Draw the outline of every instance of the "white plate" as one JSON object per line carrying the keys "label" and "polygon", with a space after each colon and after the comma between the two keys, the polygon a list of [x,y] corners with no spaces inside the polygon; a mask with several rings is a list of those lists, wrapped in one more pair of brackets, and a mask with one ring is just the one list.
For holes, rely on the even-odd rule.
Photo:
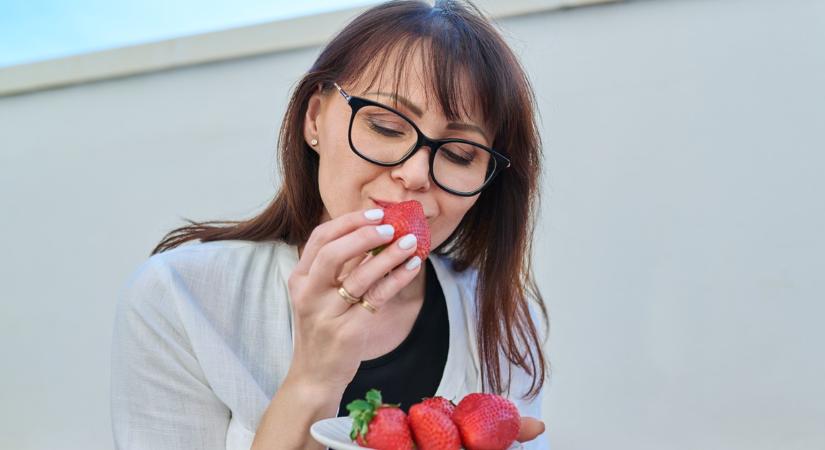
{"label": "white plate", "polygon": [[[314,423],[310,429],[311,436],[320,443],[334,450],[357,450],[367,448],[360,446],[349,438],[349,434],[352,426],[352,419],[349,417],[338,417],[320,420]],[[517,442],[507,450],[521,449],[523,447]]]}

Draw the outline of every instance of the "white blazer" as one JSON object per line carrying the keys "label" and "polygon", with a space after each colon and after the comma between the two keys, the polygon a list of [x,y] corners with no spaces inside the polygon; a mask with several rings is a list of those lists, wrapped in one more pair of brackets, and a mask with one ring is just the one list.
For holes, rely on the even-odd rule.
{"label": "white blazer", "polygon": [[[120,292],[115,318],[112,348],[111,411],[115,447],[122,450],[144,449],[161,450],[186,449],[249,450],[261,418],[286,374],[292,358],[292,319],[287,280],[298,260],[297,246],[274,242],[228,241],[192,243],[149,257],[130,277]],[[450,326],[450,343],[445,369],[436,395],[458,400],[468,393],[481,391],[480,369],[476,340],[475,270],[453,271],[448,257],[429,255],[446,300]],[[529,377],[520,368],[514,372],[509,397],[524,415],[541,418],[541,395],[526,403],[520,396],[529,386]],[[547,432],[523,447],[528,450],[549,449]],[[538,327],[542,326],[532,309]]]}

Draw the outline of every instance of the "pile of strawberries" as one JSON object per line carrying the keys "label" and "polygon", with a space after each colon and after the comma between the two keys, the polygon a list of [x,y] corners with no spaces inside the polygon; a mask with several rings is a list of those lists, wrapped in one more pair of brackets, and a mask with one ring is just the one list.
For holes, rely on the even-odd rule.
{"label": "pile of strawberries", "polygon": [[382,403],[381,392],[372,388],[366,395],[366,399],[355,400],[346,406],[354,423],[349,437],[361,446],[379,450],[458,450],[462,448],[469,450],[506,450],[520,436],[521,417],[517,408],[510,400],[494,394],[478,393],[467,394],[457,405],[442,397],[427,398],[409,408],[409,417],[396,405]]}

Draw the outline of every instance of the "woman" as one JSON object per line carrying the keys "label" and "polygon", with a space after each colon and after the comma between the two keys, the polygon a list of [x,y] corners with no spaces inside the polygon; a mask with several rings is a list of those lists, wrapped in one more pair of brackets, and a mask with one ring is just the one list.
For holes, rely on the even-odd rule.
{"label": "woman", "polygon": [[[382,391],[385,401],[407,408],[423,397],[439,395],[458,401],[469,392],[492,391],[511,398],[523,416],[541,417],[541,396],[547,363],[541,348],[548,316],[528,265],[538,194],[541,155],[531,87],[516,57],[487,19],[471,5],[439,0],[434,7],[419,1],[392,1],[365,11],[332,39],[296,87],[281,126],[279,145],[284,185],[263,213],[247,221],[192,223],[169,233],[128,282],[118,307],[113,348],[112,411],[116,447],[123,449],[152,448],[246,449],[321,448],[307,433],[313,421],[347,414],[345,404],[374,387]],[[390,241],[394,230],[380,227],[383,205],[406,200],[419,200],[430,225],[432,251],[425,261],[413,257],[415,238],[401,238],[374,257],[364,252]],[[548,448],[544,433],[524,448]]]}

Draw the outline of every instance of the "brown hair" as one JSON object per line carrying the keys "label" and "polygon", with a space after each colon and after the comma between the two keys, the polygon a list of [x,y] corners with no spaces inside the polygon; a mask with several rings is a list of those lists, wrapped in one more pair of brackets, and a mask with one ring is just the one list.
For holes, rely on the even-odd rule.
{"label": "brown hair", "polygon": [[[280,131],[278,146],[283,184],[276,196],[263,212],[249,220],[193,222],[169,232],[151,253],[158,253],[195,239],[205,242],[219,240],[281,241],[295,245],[304,244],[321,219],[324,207],[318,188],[318,154],[310,149],[304,138],[303,122],[309,98],[320,84],[327,92],[334,82],[345,83],[371,75],[372,84],[385,70],[395,71],[395,92],[404,78],[404,63],[417,45],[429,51],[423,59],[425,73],[431,74],[426,95],[435,94],[448,121],[459,118],[459,108],[479,107],[494,138],[492,147],[508,155],[512,164],[484,189],[455,230],[433,253],[453,259],[453,270],[461,272],[470,267],[477,268],[478,341],[484,390],[503,394],[505,385],[502,380],[499,353],[533,377],[525,398],[536,397],[550,368],[528,307],[530,296],[536,304],[549,330],[547,309],[534,280],[530,264],[533,231],[540,201],[541,145],[534,114],[535,99],[529,79],[512,51],[487,18],[470,2],[438,0],[433,7],[422,1],[391,1],[371,8],[353,20],[329,42],[293,91]],[[465,74],[470,81],[473,95],[463,92],[455,74]],[[400,58],[396,64],[385,64],[395,50]]]}

